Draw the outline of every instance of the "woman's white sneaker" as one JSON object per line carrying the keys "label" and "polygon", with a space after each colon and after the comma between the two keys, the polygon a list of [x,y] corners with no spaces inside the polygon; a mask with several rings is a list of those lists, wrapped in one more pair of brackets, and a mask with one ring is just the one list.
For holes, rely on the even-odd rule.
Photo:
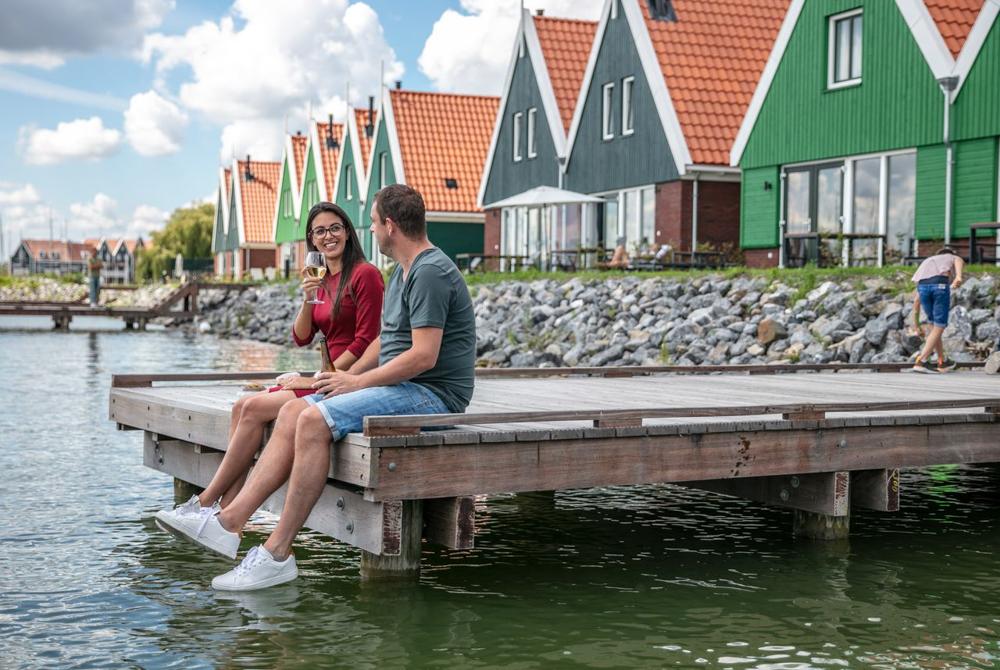
{"label": "woman's white sneaker", "polygon": [[157,525],[162,529],[192,541],[208,549],[231,559],[235,559],[239,550],[240,537],[238,533],[231,532],[225,529],[218,520],[219,509],[213,508],[200,508],[197,513],[185,512],[174,510],[158,512],[155,516]]}
{"label": "woman's white sneaker", "polygon": [[273,556],[261,545],[252,548],[240,564],[232,570],[222,575],[215,577],[212,581],[212,587],[217,590],[234,591],[247,591],[261,589],[292,581],[297,578],[297,568],[293,554],[288,556],[284,561],[276,561]]}

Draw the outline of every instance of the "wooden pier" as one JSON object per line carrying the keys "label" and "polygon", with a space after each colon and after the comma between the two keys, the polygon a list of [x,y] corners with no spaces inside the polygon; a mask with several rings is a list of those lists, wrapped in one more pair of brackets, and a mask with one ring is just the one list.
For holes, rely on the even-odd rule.
{"label": "wooden pier", "polygon": [[134,329],[145,330],[149,321],[159,317],[182,319],[192,318],[200,312],[198,300],[200,290],[212,289],[233,290],[244,290],[252,284],[211,283],[192,281],[183,284],[165,298],[152,307],[91,307],[81,301],[71,302],[0,302],[0,315],[9,316],[31,316],[52,317],[54,330],[68,330],[73,318],[79,316],[100,316],[124,319],[126,329]]}
{"label": "wooden pier", "polygon": [[[780,366],[731,366],[724,368],[613,368],[478,371],[475,395],[466,415],[367,417],[363,434],[350,434],[333,446],[328,487],[305,525],[363,550],[362,574],[411,573],[419,568],[420,538],[451,548],[468,549],[474,545],[474,495],[662,483],[694,487],[791,509],[795,534],[816,538],[845,538],[852,506],[891,512],[900,508],[899,469],[944,464],[1000,462],[1000,378],[971,363],[963,371],[939,375],[899,374],[903,364],[872,366],[833,364],[792,373]],[[225,374],[114,376],[110,399],[110,418],[123,429],[144,430],[144,464],[194,486],[207,485],[227,446],[230,408],[243,380],[273,378],[274,372]],[[280,514],[282,491],[264,505]]]}

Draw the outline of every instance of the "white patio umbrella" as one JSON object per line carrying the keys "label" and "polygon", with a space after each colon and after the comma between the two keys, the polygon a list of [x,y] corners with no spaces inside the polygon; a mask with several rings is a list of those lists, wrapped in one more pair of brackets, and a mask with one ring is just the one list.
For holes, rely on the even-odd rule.
{"label": "white patio umbrella", "polygon": [[549,186],[538,186],[508,198],[485,205],[483,209],[490,209],[510,207],[539,207],[553,205],[559,205],[593,203],[600,203],[604,201],[600,198]]}

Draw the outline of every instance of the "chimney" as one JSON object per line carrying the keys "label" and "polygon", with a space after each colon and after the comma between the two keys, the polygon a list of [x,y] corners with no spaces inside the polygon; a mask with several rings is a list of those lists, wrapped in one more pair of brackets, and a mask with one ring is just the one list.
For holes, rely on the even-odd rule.
{"label": "chimney", "polygon": [[335,137],[334,132],[333,117],[331,112],[328,116],[328,135],[326,139],[326,145],[327,149],[334,150],[339,149],[339,144]]}
{"label": "chimney", "polygon": [[536,10],[536,16],[544,16],[544,9],[542,8],[540,8]]}
{"label": "chimney", "polygon": [[365,126],[365,133],[368,138],[372,137],[374,133],[374,96],[369,96],[368,120]]}
{"label": "chimney", "polygon": [[402,84],[401,80],[395,80],[395,89],[397,90],[401,90]]}
{"label": "chimney", "polygon": [[655,20],[660,20],[673,22],[677,22],[678,20],[672,0],[648,0],[651,17]]}
{"label": "chimney", "polygon": [[251,158],[249,152],[246,157],[245,171],[244,173],[245,181],[253,181],[255,177],[254,176],[251,170],[250,164]]}

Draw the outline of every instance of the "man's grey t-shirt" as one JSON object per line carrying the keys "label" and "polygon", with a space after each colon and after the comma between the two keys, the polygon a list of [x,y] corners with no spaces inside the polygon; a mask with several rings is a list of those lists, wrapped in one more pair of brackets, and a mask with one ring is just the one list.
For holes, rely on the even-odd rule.
{"label": "man's grey t-shirt", "polygon": [[435,366],[409,380],[427,387],[437,395],[452,412],[463,412],[473,395],[476,345],[475,318],[471,299],[465,282],[453,261],[436,246],[420,253],[414,261],[404,282],[401,266],[397,266],[390,277],[384,300],[379,363],[383,365],[412,347],[412,329],[430,327],[443,329],[441,347]]}

